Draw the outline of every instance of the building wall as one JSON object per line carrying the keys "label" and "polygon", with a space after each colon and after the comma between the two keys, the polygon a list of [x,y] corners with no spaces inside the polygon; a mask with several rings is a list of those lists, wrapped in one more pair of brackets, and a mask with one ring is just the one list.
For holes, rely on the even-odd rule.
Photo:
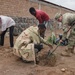
{"label": "building wall", "polygon": [[34,7],[38,9],[40,9],[44,11],[52,18],[53,18],[55,13],[60,12],[64,13],[67,12],[73,12],[68,10],[67,10],[63,8],[58,7],[53,5],[41,2],[39,1],[38,3],[38,0],[0,0],[0,15],[5,15],[12,16],[25,17],[34,17],[28,12],[30,11],[28,11],[30,7]]}
{"label": "building wall", "polygon": [[[69,10],[68,10],[64,8],[59,7],[51,4],[46,3],[36,0],[0,0],[0,15],[5,15],[10,16],[15,20],[16,24],[16,26],[14,30],[15,35],[18,34],[20,34],[22,31],[21,27],[24,28],[26,28],[30,26],[31,25],[38,24],[38,21],[35,19],[36,18],[29,13],[29,8],[31,7],[35,7],[36,9],[40,9],[44,11],[48,14],[51,19],[53,19],[55,14],[55,13],[59,12],[63,13],[68,12],[74,12]],[[55,26],[57,24],[53,21],[51,22],[54,23]],[[16,28],[17,26],[17,30]]]}
{"label": "building wall", "polygon": [[31,3],[27,0],[0,0],[0,15],[4,15],[13,16],[23,17],[27,17],[31,16],[29,12],[28,11],[29,7],[31,6],[38,7],[38,4],[37,3],[33,4],[35,3]]}

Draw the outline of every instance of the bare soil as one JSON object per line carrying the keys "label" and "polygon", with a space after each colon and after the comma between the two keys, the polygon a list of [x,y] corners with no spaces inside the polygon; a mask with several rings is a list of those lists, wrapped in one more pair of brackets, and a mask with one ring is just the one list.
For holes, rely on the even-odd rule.
{"label": "bare soil", "polygon": [[[36,65],[34,65],[34,62],[28,63],[23,62],[21,59],[14,55],[13,54],[12,48],[9,47],[9,37],[5,37],[5,43],[3,47],[0,47],[0,75],[75,75],[75,56],[73,53],[71,57],[67,57],[61,56],[61,52],[62,52],[64,51],[66,47],[62,46],[59,46],[52,56],[47,60],[46,58],[47,56],[48,50],[49,52],[49,47],[45,45],[43,50],[41,50],[41,52],[39,52],[38,56],[38,60],[40,60],[38,64]],[[50,32],[48,30],[46,36],[49,36]],[[55,45],[53,49],[56,47]],[[16,41],[16,36],[15,39]]]}

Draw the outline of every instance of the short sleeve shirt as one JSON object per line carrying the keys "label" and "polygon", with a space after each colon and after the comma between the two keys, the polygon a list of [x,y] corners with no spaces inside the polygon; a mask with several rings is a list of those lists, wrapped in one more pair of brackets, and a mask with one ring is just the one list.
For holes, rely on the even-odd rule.
{"label": "short sleeve shirt", "polygon": [[35,16],[39,21],[39,23],[43,23],[44,21],[48,21],[49,20],[49,16],[44,12],[41,10],[36,10],[36,16]]}
{"label": "short sleeve shirt", "polygon": [[12,26],[15,26],[15,22],[11,17],[0,15],[1,21],[2,21],[1,26],[1,31],[4,31],[8,28]]}

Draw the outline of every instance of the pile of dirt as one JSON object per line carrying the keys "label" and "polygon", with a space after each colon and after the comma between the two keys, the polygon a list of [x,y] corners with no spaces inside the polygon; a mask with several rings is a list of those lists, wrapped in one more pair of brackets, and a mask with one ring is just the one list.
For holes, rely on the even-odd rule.
{"label": "pile of dirt", "polygon": [[44,53],[46,54],[39,55],[37,58],[38,62],[38,65],[47,66],[55,66],[56,62],[56,60],[57,60],[55,55],[54,54],[48,55],[48,53]]}

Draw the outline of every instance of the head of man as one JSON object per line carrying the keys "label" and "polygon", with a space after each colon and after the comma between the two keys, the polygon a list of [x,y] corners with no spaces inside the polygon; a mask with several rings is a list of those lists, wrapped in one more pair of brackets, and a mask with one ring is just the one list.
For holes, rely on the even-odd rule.
{"label": "head of man", "polygon": [[44,33],[46,29],[45,24],[39,24],[38,27],[38,31],[40,34]]}
{"label": "head of man", "polygon": [[62,14],[60,13],[56,13],[55,18],[55,20],[59,21],[57,22],[62,22]]}
{"label": "head of man", "polygon": [[34,7],[31,7],[29,10],[30,13],[35,16],[36,15],[36,11]]}

